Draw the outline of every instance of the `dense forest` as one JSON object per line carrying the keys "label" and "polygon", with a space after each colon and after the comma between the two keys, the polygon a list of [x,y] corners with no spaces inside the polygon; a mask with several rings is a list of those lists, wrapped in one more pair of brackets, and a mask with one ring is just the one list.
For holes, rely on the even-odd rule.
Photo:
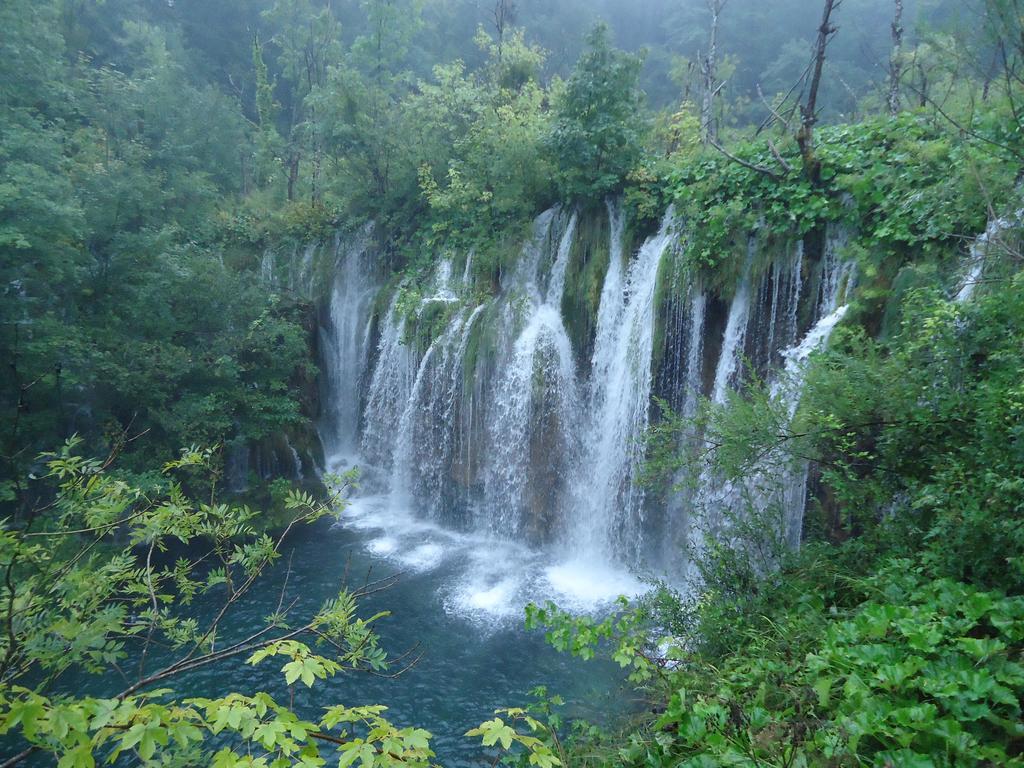
{"label": "dense forest", "polygon": [[[535,766],[1024,766],[1024,18],[1022,0],[5,0],[0,6],[0,655],[0,766],[530,765]],[[490,565],[479,585],[447,584],[435,624],[464,648],[486,648],[497,630],[463,629],[513,606],[500,635],[524,647],[535,633],[573,660],[569,680],[609,675],[622,693],[593,723],[547,687],[526,702],[514,681],[534,677],[497,654],[487,667],[511,687],[469,721],[431,709],[400,673],[416,674],[417,654],[389,656],[388,586],[466,551]],[[325,601],[311,603],[309,574],[329,570],[320,548],[352,519],[402,535],[357,540],[386,576],[344,577]],[[394,716],[358,680],[395,677]],[[565,592],[562,561],[606,568]],[[381,502],[380,523],[358,517]],[[394,554],[410,538],[412,559]]]}

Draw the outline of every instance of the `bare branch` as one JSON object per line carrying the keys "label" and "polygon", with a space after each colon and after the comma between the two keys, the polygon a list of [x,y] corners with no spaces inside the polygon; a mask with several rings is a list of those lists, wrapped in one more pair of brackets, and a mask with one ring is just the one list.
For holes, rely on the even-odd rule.
{"label": "bare branch", "polygon": [[756,172],[761,173],[775,180],[781,180],[781,176],[775,172],[768,168],[754,164],[736,156],[721,146],[718,142],[711,140],[710,145],[730,160],[740,165]]}
{"label": "bare branch", "polygon": [[[764,105],[768,110],[770,114],[770,119],[762,123],[757,132],[759,134],[764,128],[768,127],[775,121],[780,122],[787,132],[790,130],[790,123],[788,119],[779,113],[775,107],[773,107],[764,94],[761,87],[760,83],[757,83],[756,90],[758,95]],[[796,86],[790,91],[791,95]],[[781,102],[784,104],[788,97]]]}
{"label": "bare branch", "polygon": [[793,169],[791,165],[787,162],[776,147],[770,137],[767,141],[768,146],[773,156],[783,170],[787,174],[792,173]]}

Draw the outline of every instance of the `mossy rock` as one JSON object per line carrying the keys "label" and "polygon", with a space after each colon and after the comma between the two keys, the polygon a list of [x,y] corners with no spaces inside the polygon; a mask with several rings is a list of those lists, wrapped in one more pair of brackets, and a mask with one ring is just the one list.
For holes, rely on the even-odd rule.
{"label": "mossy rock", "polygon": [[[941,283],[937,266],[933,264],[906,265],[898,274],[884,293],[885,301],[875,310],[880,309],[877,336],[882,339],[888,339],[898,333],[902,322],[904,302],[909,292],[919,289],[938,287]],[[870,317],[861,317],[857,319],[867,328],[870,324]]]}
{"label": "mossy rock", "polygon": [[610,250],[609,246],[610,232],[608,217],[602,210],[593,209],[580,214],[579,220],[567,267],[565,289],[562,299],[562,310],[568,335],[580,360],[589,360],[592,356],[597,320],[604,281],[609,268]]}
{"label": "mossy rock", "polygon": [[406,324],[406,342],[422,354],[442,335],[459,307],[459,303],[443,300],[430,300],[422,305],[415,323]]}

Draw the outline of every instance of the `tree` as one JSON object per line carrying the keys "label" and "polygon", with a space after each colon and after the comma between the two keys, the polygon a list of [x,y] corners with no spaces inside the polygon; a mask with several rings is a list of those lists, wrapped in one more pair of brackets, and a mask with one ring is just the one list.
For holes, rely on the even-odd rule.
{"label": "tree", "polygon": [[515,24],[517,9],[515,0],[496,0],[493,12],[495,33],[497,37],[497,44],[498,60],[502,60],[506,33],[511,26]]}
{"label": "tree", "polygon": [[70,164],[64,152],[68,133],[62,128],[70,114],[68,72],[63,63],[64,41],[59,32],[59,3],[49,0],[28,7],[25,3],[3,3],[0,10],[0,113],[0,356],[5,362],[0,377],[0,504],[7,498],[8,483],[21,487],[22,474],[42,445],[36,441],[42,433],[63,432],[59,410],[60,344],[54,342],[74,334],[64,319],[89,262],[81,247],[86,228],[85,215],[69,174]]}
{"label": "tree", "polygon": [[715,101],[726,83],[718,81],[719,31],[721,14],[729,0],[706,0],[710,18],[710,26],[707,52],[700,59],[702,83],[701,92],[701,132],[705,142],[709,143],[718,140],[718,133],[714,110]]}
{"label": "tree", "polygon": [[842,0],[825,0],[821,21],[815,43],[805,101],[800,107],[801,125],[796,137],[803,161],[804,172],[814,185],[820,182],[820,161],[815,155],[814,128],[818,121],[818,96],[829,43],[839,29],[832,24],[832,16],[842,3]]}
{"label": "tree", "polygon": [[891,117],[899,114],[901,101],[900,90],[902,75],[902,49],[904,32],[903,21],[903,0],[894,0],[895,4],[894,17],[891,28],[892,36],[892,48],[890,56],[888,106]]}
{"label": "tree", "polygon": [[236,100],[205,83],[192,67],[172,24],[150,24],[136,3],[107,4],[103,27],[97,28],[90,3],[63,9],[83,17],[66,21],[98,50],[113,46],[112,61],[93,61],[71,48],[61,35],[60,3],[18,1],[2,5],[0,132],[0,354],[5,362],[0,374],[0,503],[23,500],[24,478],[40,450],[74,432],[82,435],[90,451],[105,452],[126,425],[149,434],[121,456],[124,469],[143,470],[151,458],[184,443],[254,442],[302,429],[306,419],[294,385],[312,374],[303,305],[291,299],[275,300],[250,269],[252,254],[233,250],[241,240],[251,250],[252,234],[221,213],[245,194],[252,133]]}
{"label": "tree", "polygon": [[361,4],[366,31],[355,39],[343,62],[330,68],[326,83],[314,90],[312,101],[318,111],[319,130],[341,176],[344,194],[366,210],[378,213],[392,202],[417,197],[416,162],[402,162],[409,148],[401,103],[414,80],[406,68],[410,42],[421,25],[421,3],[417,0],[366,0]]}
{"label": "tree", "polygon": [[[234,636],[226,626],[232,610],[243,604],[277,562],[294,529],[340,515],[355,473],[332,479],[339,491],[325,503],[297,491],[287,497],[288,519],[279,535],[260,533],[254,524],[260,513],[218,501],[218,452],[191,448],[163,467],[162,479],[143,488],[120,479],[115,469],[117,450],[102,461],[80,456],[81,439],[73,436],[58,452],[44,455],[45,477],[33,481],[52,500],[0,525],[0,734],[14,751],[0,757],[3,768],[22,765],[37,752],[52,756],[63,767],[84,768],[125,755],[145,764],[157,757],[163,765],[207,765],[223,768],[266,765],[314,768],[333,755],[344,766],[429,768],[431,734],[421,728],[392,726],[382,706],[322,706],[315,720],[297,713],[306,691],[342,672],[380,672],[390,666],[374,627],[388,612],[360,616],[360,599],[394,584],[394,577],[352,588],[342,583],[336,596],[311,614],[299,615],[285,578],[274,615]],[[247,664],[277,663],[288,691],[288,705],[264,691],[234,691],[219,697],[184,697],[172,689],[188,674],[243,658]],[[506,748],[514,741],[525,749],[531,765],[552,768],[561,764],[542,740],[490,720],[466,734],[493,745],[495,730]],[[91,674],[110,692],[98,695],[58,684],[62,676]],[[521,710],[507,710],[510,719],[534,730],[534,721]],[[196,620],[194,606],[199,600],[210,604],[209,620]],[[205,488],[206,503],[190,499],[184,487]],[[173,560],[165,554],[172,545],[185,553]]]}
{"label": "tree", "polygon": [[550,140],[555,162],[560,166],[559,181],[564,197],[597,200],[618,189],[639,158],[645,124],[643,114],[643,94],[639,87],[639,77],[644,57],[623,52],[612,47],[608,27],[599,23],[586,37],[587,49],[577,63],[556,108],[554,129]]}
{"label": "tree", "polygon": [[433,214],[431,231],[444,237],[470,235],[477,242],[493,241],[530,218],[553,197],[551,164],[543,143],[550,130],[550,116],[544,106],[546,94],[538,81],[545,54],[527,43],[520,29],[507,34],[503,49],[481,29],[477,42],[488,54],[487,64],[475,75],[466,73],[460,64],[435,69],[435,82],[422,82],[404,106],[413,117],[411,124],[418,126],[417,143],[426,150],[420,164],[420,186]]}
{"label": "tree", "polygon": [[284,77],[290,84],[291,109],[289,113],[287,165],[288,169],[287,200],[295,200],[301,164],[304,155],[311,154],[310,186],[313,202],[319,201],[323,156],[323,140],[313,101],[308,99],[311,93],[325,84],[330,68],[341,60],[340,29],[329,4],[325,7],[318,7],[309,0],[277,0],[272,8],[263,13],[264,21],[274,29],[272,40],[279,52],[277,63]]}
{"label": "tree", "polygon": [[1003,93],[1015,122],[1019,125],[1024,115],[1022,91],[1024,91],[1024,0],[984,0],[983,7],[984,33],[990,44],[994,46],[1000,66]]}
{"label": "tree", "polygon": [[276,125],[280,108],[274,97],[274,83],[271,82],[263,53],[263,46],[257,33],[253,38],[252,56],[256,85],[255,102],[258,131],[256,143],[255,169],[257,186],[262,186],[272,181],[279,162],[282,146],[281,138]]}
{"label": "tree", "polygon": [[[294,701],[299,683],[307,689],[343,670],[381,670],[387,663],[372,626],[383,614],[361,619],[357,605],[363,590],[341,587],[337,597],[311,616],[292,616],[287,593],[282,592],[280,610],[242,640],[222,640],[218,633],[231,609],[247,597],[279,556],[291,530],[340,513],[341,505],[318,503],[304,494],[292,494],[286,503],[292,517],[281,534],[272,538],[253,529],[256,513],[217,502],[215,452],[191,449],[165,466],[163,489],[158,495],[118,480],[112,475],[115,454],[103,462],[80,457],[77,437],[46,458],[46,483],[53,484],[53,502],[29,513],[18,526],[6,521],[0,529],[0,566],[5,576],[0,605],[0,734],[21,740],[25,748],[2,764],[13,767],[38,750],[60,758],[61,766],[92,766],[101,755],[110,761],[127,752],[146,762],[159,752],[161,758],[215,766],[253,765],[246,753],[290,765],[322,765],[321,744],[370,765],[426,766],[432,754],[425,730],[395,728],[382,718],[383,707],[331,707],[316,721],[305,720],[264,692],[237,692],[215,699],[178,697],[167,689],[187,673],[239,657],[251,664],[277,660]],[[103,697],[61,691],[53,684],[64,673],[120,669],[124,679],[120,693]],[[194,599],[215,599],[221,606],[204,625],[189,616]],[[187,481],[211,483],[207,503],[191,501],[182,490]],[[172,541],[186,545],[188,554],[173,560],[159,556]],[[327,656],[315,653],[307,643],[316,640],[332,650]]]}

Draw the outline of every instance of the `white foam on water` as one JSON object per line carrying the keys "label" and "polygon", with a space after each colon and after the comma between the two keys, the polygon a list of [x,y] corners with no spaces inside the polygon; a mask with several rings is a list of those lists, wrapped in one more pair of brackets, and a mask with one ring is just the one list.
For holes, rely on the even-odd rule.
{"label": "white foam on water", "polygon": [[446,612],[466,619],[482,628],[496,628],[522,622],[526,604],[551,600],[564,609],[576,613],[592,613],[607,608],[620,596],[636,597],[646,591],[645,585],[625,570],[583,560],[553,562],[550,553],[539,552],[519,543],[477,533],[465,534],[454,532],[418,518],[385,495],[354,498],[340,525],[354,532],[367,553],[393,563],[402,570],[412,573],[425,573],[445,567],[443,582],[438,589]]}
{"label": "white foam on water", "polygon": [[369,495],[365,496],[357,496],[346,499],[345,506],[342,513],[342,521],[361,518],[374,515],[378,513],[386,502],[386,496],[378,496]]}
{"label": "white foam on water", "polygon": [[585,612],[598,609],[611,603],[621,596],[632,598],[636,597],[647,591],[648,587],[626,571],[614,569],[603,564],[591,561],[576,560],[549,566],[544,570],[544,582],[555,594],[555,602],[560,604],[563,608]]}
{"label": "white foam on water", "polygon": [[[646,591],[646,586],[627,571],[593,561],[577,560],[553,562],[551,553],[534,550],[521,543],[480,532],[462,533],[445,528],[416,514],[416,510],[397,502],[393,494],[366,494],[347,499],[338,526],[354,533],[360,546],[370,555],[392,563],[403,572],[425,574],[444,567],[443,582],[438,588],[446,613],[467,619],[481,629],[491,630],[523,622],[525,605],[553,600],[565,610],[576,613],[595,613],[607,608],[621,595],[635,597]],[[329,466],[335,470],[359,465],[358,457],[334,457]]]}
{"label": "white foam on water", "polygon": [[522,620],[524,607],[528,601],[526,585],[536,554],[516,543],[474,537],[464,541],[465,548],[460,554],[460,561],[465,567],[446,588],[444,606],[448,613],[472,619],[478,624],[501,624],[511,620]]}
{"label": "white foam on water", "polygon": [[494,616],[507,616],[511,614],[515,595],[521,590],[521,585],[516,579],[507,578],[500,581],[490,588],[472,589],[464,593],[463,606],[471,611],[481,611]]}
{"label": "white foam on water", "polygon": [[367,545],[367,550],[373,554],[380,556],[384,556],[392,554],[398,549],[399,545],[398,541],[394,538],[389,536],[384,537],[370,541]]}
{"label": "white foam on water", "polygon": [[340,524],[343,526],[366,530],[388,528],[385,508],[386,498],[371,496],[369,497],[355,498],[348,501],[347,505],[342,513]]}
{"label": "white foam on water", "polygon": [[436,543],[421,544],[410,551],[396,553],[396,559],[412,570],[421,571],[433,570],[445,559],[445,548]]}

